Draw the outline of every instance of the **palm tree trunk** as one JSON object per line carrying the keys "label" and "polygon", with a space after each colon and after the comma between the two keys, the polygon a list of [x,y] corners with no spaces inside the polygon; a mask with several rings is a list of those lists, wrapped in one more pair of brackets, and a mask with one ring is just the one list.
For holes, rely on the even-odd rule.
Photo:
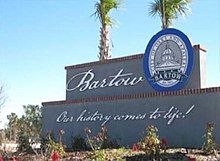
{"label": "palm tree trunk", "polygon": [[103,25],[101,29],[100,27],[100,40],[99,51],[100,49],[99,54],[99,60],[103,60],[108,59],[110,58],[109,49],[109,32],[108,27],[107,25]]}
{"label": "palm tree trunk", "polygon": [[162,28],[164,29],[168,27],[167,24],[166,17],[165,4],[166,6],[165,2],[166,4],[165,0],[160,0],[161,5],[159,6],[161,6],[162,20]]}

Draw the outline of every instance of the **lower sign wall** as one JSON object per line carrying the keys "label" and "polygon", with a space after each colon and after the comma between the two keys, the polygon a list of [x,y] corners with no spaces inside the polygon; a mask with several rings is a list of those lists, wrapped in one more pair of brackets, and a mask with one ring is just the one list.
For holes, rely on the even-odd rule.
{"label": "lower sign wall", "polygon": [[72,137],[80,135],[84,136],[84,129],[87,127],[91,129],[93,134],[96,135],[102,125],[105,125],[108,129],[109,134],[112,139],[117,139],[122,146],[130,146],[134,143],[136,143],[143,137],[143,132],[148,125],[155,125],[159,130],[159,138],[167,138],[170,147],[201,147],[204,140],[203,136],[205,132],[205,126],[207,122],[214,122],[214,133],[217,143],[220,144],[220,87],[215,88],[201,89],[193,89],[174,92],[156,93],[132,95],[127,95],[111,97],[84,99],[80,100],[64,101],[51,102],[43,103],[43,134],[45,135],[52,130],[56,138],[60,129],[64,129],[63,142],[71,149]]}

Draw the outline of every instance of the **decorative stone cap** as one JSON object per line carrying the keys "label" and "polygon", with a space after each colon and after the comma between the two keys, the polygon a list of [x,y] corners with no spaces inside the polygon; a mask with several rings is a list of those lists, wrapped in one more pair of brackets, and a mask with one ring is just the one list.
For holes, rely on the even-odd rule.
{"label": "decorative stone cap", "polygon": [[204,52],[206,52],[208,51],[204,48],[206,47],[204,47],[199,44],[195,45],[192,47],[197,50],[200,50]]}
{"label": "decorative stone cap", "polygon": [[66,70],[80,68],[89,67],[91,66],[104,64],[115,63],[119,62],[132,60],[135,59],[141,59],[143,58],[143,54],[137,54],[135,55],[134,55],[123,57],[118,58],[110,59],[99,61],[92,62],[81,64],[76,65],[68,66],[65,67]]}
{"label": "decorative stone cap", "polygon": [[216,93],[220,92],[220,87],[210,87],[212,88],[194,89],[187,89],[176,91],[157,92],[149,93],[132,94],[126,95],[112,96],[100,97],[96,97],[80,99],[71,100],[67,100],[48,102],[43,102],[42,104],[43,106],[50,105],[55,105],[70,104],[74,104],[90,102],[97,102],[114,101],[119,100],[134,99],[149,98],[156,97],[175,96],[179,96],[197,94],[212,93]]}

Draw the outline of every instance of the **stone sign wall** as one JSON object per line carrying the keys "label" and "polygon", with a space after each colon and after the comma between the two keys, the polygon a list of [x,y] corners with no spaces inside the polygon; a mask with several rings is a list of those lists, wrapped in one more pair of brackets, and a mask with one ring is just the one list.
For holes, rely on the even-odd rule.
{"label": "stone sign wall", "polygon": [[[143,54],[136,55],[102,61],[88,63],[66,67],[67,72],[66,79],[66,100],[61,101],[47,102],[43,102],[43,135],[45,136],[48,132],[53,131],[56,139],[60,128],[65,131],[63,138],[64,143],[71,149],[72,138],[79,135],[84,136],[84,129],[87,127],[92,129],[94,136],[100,129],[102,125],[107,127],[111,138],[116,139],[123,146],[131,145],[139,141],[143,135],[143,132],[148,125],[154,125],[158,127],[160,138],[168,138],[170,146],[179,147],[201,147],[203,141],[202,137],[205,131],[205,124],[208,122],[215,122],[215,135],[220,136],[220,119],[218,116],[220,112],[220,87],[200,89],[204,86],[205,80],[205,74],[204,70],[205,60],[205,50],[201,49],[199,45],[194,46],[193,65],[192,72],[189,76],[183,89],[176,91],[156,92],[151,86],[146,79],[143,68]],[[219,144],[220,142],[219,138],[216,137]]]}
{"label": "stone sign wall", "polygon": [[63,129],[65,131],[64,138],[64,143],[71,147],[72,137],[80,135],[84,136],[84,129],[87,127],[92,129],[94,136],[99,131],[101,126],[104,125],[108,128],[109,134],[112,138],[117,139],[121,146],[131,145],[138,142],[143,134],[143,132],[148,125],[155,125],[159,130],[159,137],[168,139],[170,147],[201,147],[203,142],[203,136],[205,132],[205,126],[207,122],[214,122],[215,126],[214,134],[215,134],[217,143],[220,143],[220,140],[218,136],[220,136],[220,87],[216,88],[198,89],[189,89],[172,92],[167,92],[145,93],[133,95],[127,95],[108,97],[104,97],[93,99],[84,99],[68,101],[61,101],[44,103],[43,113],[44,121],[43,134],[53,130],[56,135],[59,129]]}

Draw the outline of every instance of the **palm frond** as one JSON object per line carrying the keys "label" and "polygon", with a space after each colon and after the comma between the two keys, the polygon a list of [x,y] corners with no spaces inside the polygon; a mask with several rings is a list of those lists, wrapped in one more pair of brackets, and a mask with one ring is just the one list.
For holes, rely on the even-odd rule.
{"label": "palm frond", "polygon": [[118,9],[120,7],[121,1],[115,0],[98,0],[100,1],[96,3],[95,6],[96,11],[91,15],[94,16],[99,19],[100,23],[103,25],[112,25],[112,21],[113,22],[111,17],[109,16],[109,12],[113,9]]}
{"label": "palm frond", "polygon": [[161,9],[161,5],[160,0],[153,0],[155,1],[150,3],[149,14],[151,16],[155,16],[157,14],[161,15],[161,11],[162,13]]}
{"label": "palm frond", "polygon": [[[157,14],[160,16],[163,26],[163,27],[167,27],[171,25],[173,19],[177,19],[179,16],[179,15],[183,16],[187,15],[187,11],[191,11],[190,10],[188,7],[191,0],[154,0],[154,1],[150,3],[149,11],[149,15],[154,16]],[[165,16],[165,18],[162,17]]]}

